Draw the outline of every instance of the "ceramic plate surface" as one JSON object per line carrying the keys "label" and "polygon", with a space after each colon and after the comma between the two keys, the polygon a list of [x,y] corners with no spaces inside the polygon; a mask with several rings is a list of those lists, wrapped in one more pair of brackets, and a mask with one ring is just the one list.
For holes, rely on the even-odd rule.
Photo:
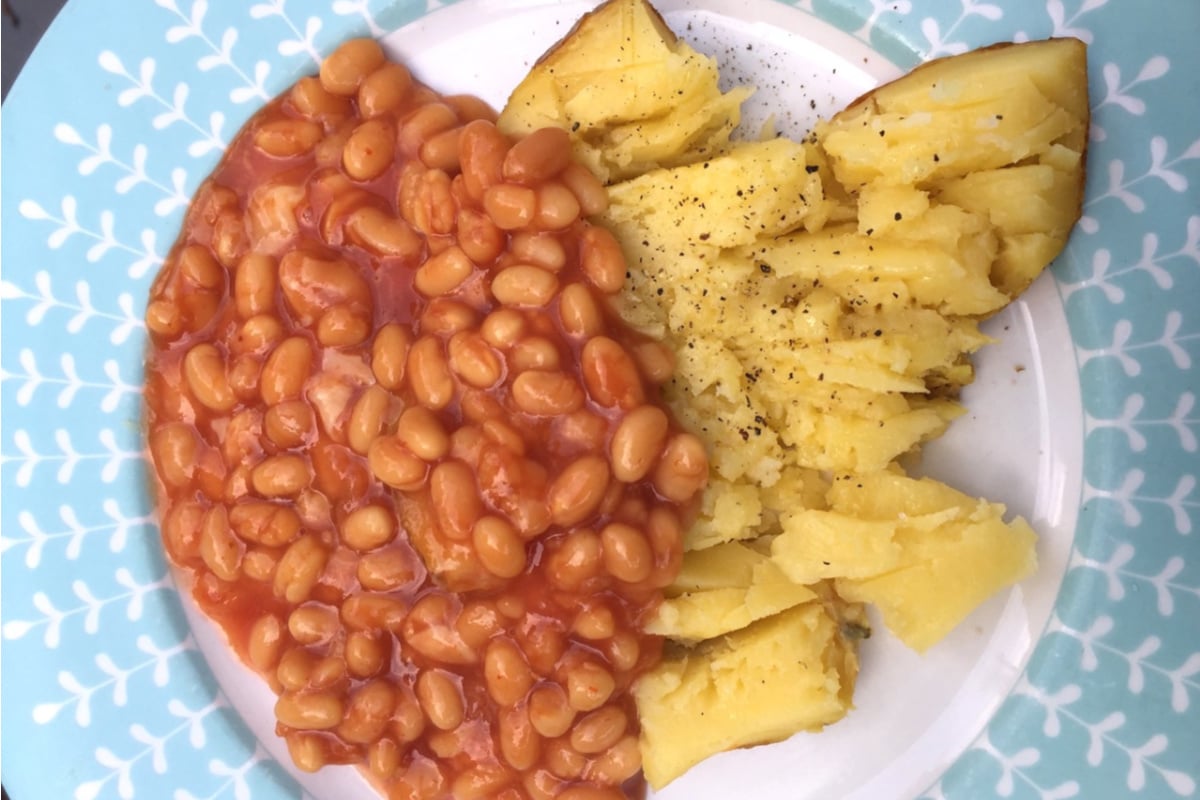
{"label": "ceramic plate surface", "polygon": [[[927,452],[922,469],[971,492],[1006,502],[1041,533],[1039,574],[987,603],[942,644],[920,658],[883,635],[868,642],[854,713],[824,733],[712,758],[661,793],[660,797],[1023,798],[1195,797],[1200,773],[1200,508],[1196,361],[1200,351],[1200,6],[1191,0],[991,0],[669,0],[661,5],[674,29],[722,62],[723,75],[761,87],[746,116],[800,134],[814,119],[923,60],[1003,40],[1075,35],[1089,42],[1093,113],[1085,216],[1049,274],[987,328],[1000,341],[977,358],[978,380],[964,398],[970,412]],[[194,191],[246,118],[348,36],[373,34],[438,90],[474,92],[499,105],[536,56],[567,30],[589,3],[542,0],[266,0],[208,3],[203,0],[71,0],[29,62],[4,105],[0,345],[0,551],[4,784],[15,800],[120,798],[273,800],[359,796],[363,782],[347,768],[297,777],[272,734],[271,699],[176,590],[154,526],[139,431],[144,298]]]}

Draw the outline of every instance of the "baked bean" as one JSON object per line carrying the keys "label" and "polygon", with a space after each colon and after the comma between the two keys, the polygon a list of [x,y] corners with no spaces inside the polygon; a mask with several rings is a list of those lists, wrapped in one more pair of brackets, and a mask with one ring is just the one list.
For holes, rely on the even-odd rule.
{"label": "baked bean", "polygon": [[352,694],[345,710],[345,716],[338,728],[338,735],[348,741],[360,744],[370,744],[379,738],[386,729],[396,705],[396,692],[388,682],[381,680],[372,680],[359,688]]}
{"label": "baked bean", "polygon": [[371,773],[377,778],[386,780],[394,775],[401,765],[401,746],[393,739],[384,737],[371,742],[367,749],[367,766]]}
{"label": "baked bean", "polygon": [[649,577],[654,565],[654,557],[650,547],[645,538],[637,529],[623,523],[611,523],[600,532],[604,550],[605,569],[617,579],[630,583],[637,583]]}
{"label": "baked bean", "polygon": [[388,413],[392,400],[391,395],[379,385],[373,385],[365,389],[356,402],[347,425],[346,433],[348,443],[353,450],[363,455],[367,453],[370,445],[380,434],[387,422]]}
{"label": "baked bean", "polygon": [[467,123],[463,128],[463,133],[459,141],[459,161],[468,195],[476,202],[482,201],[487,190],[503,181],[503,166],[509,147],[508,139],[489,121],[480,120]]}
{"label": "baked bean", "polygon": [[393,112],[402,106],[413,86],[413,79],[410,71],[401,64],[386,63],[362,79],[357,92],[357,101],[359,113],[366,118],[372,118]]}
{"label": "baked bean", "polygon": [[200,529],[206,509],[196,501],[176,501],[165,514],[162,523],[163,539],[171,555],[180,562],[196,558],[199,554],[199,539]]}
{"label": "baked bean", "polygon": [[584,400],[583,392],[578,383],[565,373],[530,370],[519,374],[513,382],[511,391],[513,400],[519,409],[530,414],[552,416],[572,412],[582,407]]}
{"label": "baked bean", "polygon": [[328,553],[315,534],[307,533],[294,541],[283,554],[277,567],[274,582],[275,594],[290,603],[297,604],[307,600],[312,590],[325,567],[328,557]]}
{"label": "baked bean", "polygon": [[556,623],[543,622],[539,624],[529,625],[517,630],[518,641],[532,669],[539,674],[548,674],[552,672],[565,651],[566,643],[565,635]]}
{"label": "baked bean", "polygon": [[558,289],[558,278],[552,273],[532,265],[516,265],[502,270],[493,277],[491,285],[492,294],[498,302],[510,306],[544,306],[551,300]]}
{"label": "baked bean", "polygon": [[636,635],[629,631],[623,630],[614,634],[607,643],[606,654],[614,669],[624,672],[634,669],[640,656],[640,648]]}
{"label": "baked bean", "polygon": [[305,383],[308,379],[312,368],[313,354],[308,340],[299,336],[294,336],[282,341],[268,356],[261,374],[261,393],[263,401],[270,406],[299,397]]}
{"label": "baked bean", "polygon": [[321,739],[317,735],[293,733],[283,735],[288,748],[289,756],[300,770],[311,773],[316,772],[327,764],[326,752]]}
{"label": "baked bean", "polygon": [[430,492],[436,519],[443,534],[451,539],[464,540],[471,536],[473,526],[483,512],[474,473],[468,465],[456,459],[450,459],[437,464],[430,475]]}
{"label": "baked bean", "polygon": [[441,342],[436,338],[429,336],[423,336],[410,348],[407,367],[410,387],[418,403],[431,410],[440,410],[449,403],[454,394],[454,383]]}
{"label": "baked bean", "polygon": [[284,725],[299,730],[328,730],[334,728],[342,721],[344,709],[342,699],[333,693],[327,692],[301,693],[286,692],[279,697],[275,707],[276,718]]}
{"label": "baked bean", "polygon": [[375,633],[382,631],[399,632],[407,619],[408,609],[404,601],[394,596],[368,593],[355,593],[346,599],[341,605],[341,618],[346,627],[352,631],[364,631],[368,633]]}
{"label": "baked bean", "polygon": [[224,361],[219,351],[212,344],[198,344],[189,350],[183,361],[184,375],[189,391],[202,405],[214,411],[225,412],[231,410],[238,401],[229,384],[226,373]]}
{"label": "baked bean", "polygon": [[446,297],[439,297],[431,300],[426,307],[419,320],[419,329],[422,334],[430,334],[440,337],[450,337],[459,332],[478,326],[479,315],[473,307],[457,300]]}
{"label": "baked bean", "polygon": [[505,180],[517,183],[532,184],[539,184],[559,174],[571,161],[571,141],[566,131],[555,127],[546,127],[534,131],[514,144],[505,157],[503,163],[503,176]]}
{"label": "baked bean", "polygon": [[512,346],[519,340],[526,329],[526,321],[520,312],[513,309],[499,308],[489,314],[484,320],[480,329],[480,333],[486,342],[499,349],[505,349]]}
{"label": "baked bean", "polygon": [[493,700],[500,705],[506,707],[514,706],[526,696],[535,680],[522,653],[512,640],[505,637],[492,639],[484,655],[484,676],[488,691]]}
{"label": "baked bean", "polygon": [[571,708],[565,690],[557,683],[545,683],[534,688],[529,697],[528,714],[532,726],[541,736],[552,739],[562,735],[568,731],[575,717],[575,711]]}
{"label": "baked bean", "polygon": [[497,113],[489,104],[474,95],[464,94],[445,96],[442,100],[454,110],[462,120],[466,122],[479,120],[488,121],[494,123],[497,118]]}
{"label": "baked bean", "polygon": [[629,354],[614,340],[605,336],[592,337],[584,346],[580,358],[580,369],[590,396],[596,403],[609,408],[618,407],[628,411],[645,403],[645,394],[637,368]]}
{"label": "baked bean", "polygon": [[507,763],[518,770],[528,770],[536,763],[540,752],[540,743],[539,738],[530,721],[527,708],[522,706],[503,709],[499,714],[497,739],[499,740],[501,754]]}
{"label": "baked bean", "polygon": [[268,155],[281,158],[288,158],[301,155],[311,150],[324,135],[323,127],[316,122],[300,119],[280,119],[263,124],[255,131],[254,140],[256,146]]}
{"label": "baked bean", "polygon": [[[453,195],[451,179],[443,170],[425,170],[416,175],[412,183],[412,189],[406,198],[403,194],[404,188],[402,183],[402,201],[400,207],[401,214],[415,229],[431,236],[451,234],[457,221],[458,207]],[[436,240],[430,239],[431,251]]]}
{"label": "baked bean", "polygon": [[566,780],[574,780],[580,777],[587,762],[587,758],[572,747],[569,738],[564,737],[546,742],[543,749],[543,761],[553,774]]}
{"label": "baked bean", "polygon": [[418,678],[416,684],[417,697],[430,723],[441,730],[450,730],[462,723],[465,715],[464,703],[459,685],[459,679],[440,669],[424,670]]}
{"label": "baked bean", "polygon": [[572,631],[585,640],[597,640],[606,639],[613,635],[616,623],[612,613],[608,608],[602,605],[590,605],[581,610],[576,616],[572,624]]}
{"label": "baked bean", "polygon": [[590,455],[579,458],[563,469],[550,486],[547,497],[553,523],[566,527],[576,525],[593,514],[601,502],[609,481],[609,469],[605,459]]}
{"label": "baked bean", "polygon": [[299,519],[307,528],[319,530],[331,529],[334,527],[332,519],[332,505],[327,497],[323,493],[311,488],[302,491],[297,497],[294,504]]}
{"label": "baked bean", "polygon": [[608,208],[609,200],[606,188],[592,172],[580,163],[570,163],[558,176],[559,180],[571,190],[576,197],[583,215],[589,217],[604,212]]}
{"label": "baked bean", "polygon": [[505,769],[498,765],[478,765],[463,772],[453,781],[451,795],[456,800],[499,800],[499,791],[512,780],[511,774]]}
{"label": "baked bean", "polygon": [[346,217],[345,228],[352,241],[379,256],[402,258],[412,260],[419,258],[424,247],[424,242],[420,235],[405,221],[371,205],[367,205],[354,210]]}
{"label": "baked bean", "polygon": [[344,654],[349,672],[356,677],[365,678],[375,676],[383,667],[388,653],[379,631],[356,630],[349,633],[346,639]]}
{"label": "baked bean", "polygon": [[547,562],[547,574],[553,585],[566,590],[577,589],[583,582],[597,574],[602,563],[603,554],[601,541],[596,533],[589,529],[578,529],[568,534],[549,555]]}
{"label": "baked bean", "polygon": [[323,87],[329,92],[336,95],[348,96],[356,94],[360,84],[365,78],[385,64],[386,58],[380,46],[375,40],[367,38],[347,40],[322,61],[320,68],[320,80]]}
{"label": "baked bean", "polygon": [[618,786],[638,773],[642,765],[642,757],[637,735],[626,735],[598,757],[585,769],[584,778],[611,786]]}
{"label": "baked bean", "polygon": [[371,360],[372,371],[376,379],[383,388],[394,391],[400,388],[404,380],[407,360],[411,343],[411,335],[408,329],[395,323],[389,323],[378,330],[372,345]]}
{"label": "baked bean", "polygon": [[317,323],[316,334],[318,343],[327,348],[352,346],[363,342],[370,334],[370,321],[368,317],[344,304],[334,306],[320,316]]}
{"label": "baked bean", "polygon": [[373,475],[384,484],[403,491],[414,491],[424,485],[428,472],[428,464],[414,454],[397,439],[393,437],[384,436],[373,441],[367,451],[368,465]]}
{"label": "baked bean", "polygon": [[432,592],[422,597],[413,607],[404,621],[403,632],[404,641],[415,650],[428,658],[447,664],[473,664],[479,661],[480,654],[468,645],[456,628],[455,617],[458,613],[457,605],[444,593]]}
{"label": "baked bean", "polygon": [[324,690],[333,688],[344,689],[344,684],[346,677],[345,661],[338,656],[329,656],[320,659],[315,663],[309,678],[309,688],[316,690]]}
{"label": "baked bean", "polygon": [[423,407],[410,407],[401,414],[397,423],[396,438],[414,454],[427,461],[435,461],[443,457],[449,450],[449,438],[441,422],[435,414]]}
{"label": "baked bean", "polygon": [[280,658],[276,670],[276,679],[284,690],[298,691],[308,686],[318,658],[302,646],[294,646],[284,652]]}
{"label": "baked bean", "polygon": [[525,569],[526,561],[525,545],[515,528],[508,522],[498,517],[490,516],[479,519],[473,529],[473,541],[476,553],[484,567],[490,572],[502,578],[513,578]]}
{"label": "baked bean", "polygon": [[234,294],[238,312],[243,317],[248,319],[256,315],[271,311],[274,307],[277,265],[272,257],[259,253],[251,253],[242,259],[235,270],[234,281]]}
{"label": "baked bean", "polygon": [[662,455],[653,472],[653,482],[656,489],[665,497],[676,502],[686,502],[707,485],[709,471],[707,454],[703,444],[697,437],[688,433],[679,433],[670,437],[662,451]]}
{"label": "baked bean", "polygon": [[158,475],[167,485],[176,488],[184,487],[190,483],[194,474],[197,448],[196,434],[190,426],[178,422],[164,425],[154,430],[150,436],[150,448]]}
{"label": "baked bean", "polygon": [[422,145],[436,135],[456,127],[461,123],[453,109],[443,103],[428,103],[417,108],[403,119],[400,126],[398,141],[403,153],[412,156],[418,155]]}
{"label": "baked bean", "polygon": [[603,321],[599,307],[587,287],[580,283],[572,283],[562,290],[559,300],[559,315],[565,332],[572,336],[586,339],[597,335],[602,329]]}
{"label": "baked bean", "polygon": [[622,419],[613,435],[609,450],[614,475],[618,480],[628,483],[639,481],[647,475],[662,452],[668,433],[668,420],[664,411],[654,406],[646,405],[633,410]]}
{"label": "baked bean", "polygon": [[145,318],[147,327],[151,333],[169,341],[177,337],[183,332],[185,323],[179,308],[174,303],[164,300],[152,300],[147,307]]}
{"label": "baked bean", "polygon": [[324,88],[318,77],[305,77],[296,82],[289,94],[289,99],[293,108],[306,117],[321,120],[338,121],[352,114],[350,102],[346,97],[332,94]]}
{"label": "baked bean", "polygon": [[552,272],[557,272],[566,266],[566,252],[562,244],[554,234],[541,232],[519,232],[512,235],[510,243],[510,252],[516,260],[534,265]]}
{"label": "baked bean", "polygon": [[479,333],[460,331],[452,336],[448,344],[448,352],[449,364],[454,373],[467,384],[480,389],[489,388],[497,383],[502,375],[502,362]]}
{"label": "baked bean", "polygon": [[251,401],[257,399],[259,391],[258,383],[261,370],[261,361],[252,355],[247,354],[235,357],[229,365],[227,377],[228,385],[239,401]]}
{"label": "baked bean", "polygon": [[285,301],[302,326],[312,325],[331,307],[343,304],[353,311],[368,311],[371,307],[370,290],[364,278],[351,263],[336,257],[326,258],[299,250],[293,250],[280,258],[279,281]]}
{"label": "baked bean", "polygon": [[363,554],[358,560],[357,577],[363,588],[374,591],[394,591],[406,585],[417,582],[424,577],[424,572],[411,554],[404,548],[391,548]]}
{"label": "baked bean", "polygon": [[472,261],[481,266],[490,264],[503,252],[506,242],[506,234],[485,214],[470,208],[459,209],[457,220],[457,232],[458,244]]}
{"label": "baked bean", "polygon": [[483,208],[497,227],[504,230],[514,230],[531,224],[536,217],[538,196],[535,190],[515,184],[507,183],[499,183],[485,188],[483,199]]}
{"label": "baked bean", "polygon": [[242,560],[242,573],[249,579],[262,583],[269,583],[273,581],[274,574],[278,560],[272,551],[256,548],[248,548]]}
{"label": "baked bean", "polygon": [[526,452],[526,444],[524,439],[516,429],[496,416],[488,415],[492,417],[484,420],[482,424],[482,430],[486,438],[519,456],[524,456]]}
{"label": "baked bean", "polygon": [[574,223],[580,217],[580,206],[574,194],[562,183],[551,181],[537,188],[537,211],[535,221],[536,226],[543,230],[562,230]]}
{"label": "baked bean", "polygon": [[340,527],[340,535],[343,542],[359,552],[364,552],[378,548],[391,541],[395,535],[396,523],[394,514],[384,506],[377,504],[369,504],[357,509],[346,516]]}
{"label": "baked bean", "polygon": [[278,662],[283,643],[282,634],[283,628],[278,617],[273,614],[265,614],[256,620],[248,632],[246,653],[251,665],[262,673],[266,673],[274,668]]}
{"label": "baked bean", "polygon": [[215,289],[222,286],[224,281],[224,271],[208,249],[199,245],[189,245],[180,251],[177,261],[177,267],[180,277],[186,280],[197,288],[206,289]]}
{"label": "baked bean", "polygon": [[293,448],[311,442],[316,434],[315,419],[309,406],[303,400],[288,400],[269,407],[263,417],[263,433],[273,443],[281,448]]}
{"label": "baked bean", "polygon": [[[357,121],[353,119],[341,119],[336,123],[336,127],[314,148],[313,157],[316,166],[324,169],[339,170],[346,142],[356,126]],[[335,176],[348,185],[352,185],[348,179],[339,171]],[[349,98],[339,98],[349,103]],[[326,242],[331,240],[326,236]]]}
{"label": "baked bean", "polygon": [[311,645],[328,642],[339,632],[341,627],[337,612],[327,606],[313,603],[308,603],[295,609],[288,617],[288,629],[293,639],[304,645]]}
{"label": "baked bean", "polygon": [[626,266],[619,244],[611,233],[605,229],[594,225],[590,225],[585,228],[580,237],[580,265],[586,277],[604,294],[615,294],[622,288],[626,274]]}
{"label": "baked bean", "polygon": [[392,163],[395,153],[395,132],[391,123],[381,119],[370,119],[357,126],[346,141],[342,158],[343,169],[353,180],[368,181],[380,176]]}
{"label": "baked bean", "polygon": [[675,370],[675,357],[673,352],[666,346],[658,342],[644,342],[633,347],[631,352],[640,370],[645,378],[654,384],[661,385],[670,380]]}
{"label": "baked bean", "polygon": [[283,339],[283,330],[282,326],[277,318],[268,314],[260,314],[247,319],[242,325],[238,334],[233,341],[231,351],[247,354],[263,355]]}
{"label": "baked bean", "polygon": [[247,542],[268,547],[278,547],[289,544],[298,536],[301,526],[300,519],[296,511],[289,506],[258,500],[252,500],[234,505],[229,511],[228,516],[229,524],[238,537]]}
{"label": "baked bean", "polygon": [[398,694],[392,721],[392,732],[401,743],[410,743],[420,738],[426,727],[427,719],[415,694],[411,689],[402,689]]}
{"label": "baked bean", "polygon": [[226,581],[234,581],[240,573],[240,567],[246,545],[235,536],[230,528],[226,508],[222,505],[216,505],[209,509],[204,518],[200,534],[199,549],[200,556],[211,571],[219,578]]}
{"label": "baked bean", "polygon": [[267,458],[254,467],[251,474],[254,490],[265,498],[294,496],[312,481],[312,472],[306,460],[298,455],[284,454]]}
{"label": "baked bean", "polygon": [[492,603],[485,601],[473,601],[465,605],[455,624],[455,628],[465,644],[474,651],[481,651],[490,639],[502,629],[502,622],[499,613]]}
{"label": "baked bean", "polygon": [[629,721],[624,711],[614,706],[610,706],[588,713],[576,723],[570,735],[571,746],[580,753],[593,754],[601,752],[616,744],[624,734]]}
{"label": "baked bean", "polygon": [[417,271],[414,278],[414,287],[427,297],[435,297],[453,292],[473,273],[474,265],[461,248],[456,245],[451,247],[428,259]]}
{"label": "baked bean", "polygon": [[427,167],[444,170],[448,172],[456,172],[459,168],[459,144],[463,131],[461,127],[439,132],[428,139],[419,147],[419,156],[421,160]]}
{"label": "baked bean", "polygon": [[568,702],[572,709],[581,712],[592,711],[604,705],[612,695],[615,688],[615,682],[612,675],[601,666],[593,662],[586,661],[568,667],[566,671],[566,685]]}

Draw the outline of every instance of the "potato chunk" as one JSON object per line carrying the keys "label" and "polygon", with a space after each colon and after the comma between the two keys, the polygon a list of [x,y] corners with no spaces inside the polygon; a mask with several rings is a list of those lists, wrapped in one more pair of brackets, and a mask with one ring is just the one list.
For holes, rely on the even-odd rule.
{"label": "potato chunk", "polygon": [[634,689],[642,727],[641,740],[644,772],[651,787],[660,788],[711,754],[730,749],[781,740],[800,730],[816,730],[842,717],[850,707],[852,689],[858,667],[857,658],[837,622],[822,604],[812,601],[690,650],[680,650],[638,681]]}

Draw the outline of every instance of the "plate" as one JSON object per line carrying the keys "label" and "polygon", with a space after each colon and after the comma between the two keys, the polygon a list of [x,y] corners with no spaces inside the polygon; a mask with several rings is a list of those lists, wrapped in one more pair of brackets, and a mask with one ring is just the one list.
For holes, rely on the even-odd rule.
{"label": "plate", "polygon": [[[746,77],[762,87],[752,121],[785,106],[779,125],[795,130],[920,60],[1002,40],[1073,34],[1090,42],[1093,107],[1089,186],[1083,220],[1053,270],[989,329],[1002,341],[982,354],[966,417],[927,453],[923,468],[967,490],[1004,500],[1042,533],[1039,575],[985,605],[946,642],[919,658],[885,637],[871,639],[853,714],[825,733],[712,758],[660,794],[664,798],[716,796],[902,798],[1195,796],[1200,775],[1200,552],[1195,359],[1200,356],[1200,63],[1190,40],[1200,25],[1200,8],[1187,0],[1163,0],[1151,14],[1115,0],[800,0],[796,3],[673,0],[662,4],[673,26],[721,61],[726,76]],[[348,769],[296,778],[271,733],[270,699],[230,658],[209,625],[190,618],[163,559],[147,491],[138,420],[145,294],[193,191],[245,118],[348,35],[375,34],[439,90],[476,92],[499,104],[539,52],[565,32],[587,3],[407,0],[264,0],[243,4],[180,0],[117,4],[71,0],[35,53],[5,103],[0,292],[0,547],[5,785],[15,798],[324,798],[345,796],[359,779]]]}

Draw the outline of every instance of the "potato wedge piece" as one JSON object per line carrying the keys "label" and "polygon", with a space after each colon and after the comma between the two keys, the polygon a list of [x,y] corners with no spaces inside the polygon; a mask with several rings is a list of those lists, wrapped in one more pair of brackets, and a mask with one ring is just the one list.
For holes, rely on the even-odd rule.
{"label": "potato wedge piece", "polygon": [[639,680],[634,689],[642,727],[641,742],[644,772],[651,787],[660,788],[703,759],[724,750],[781,740],[800,730],[816,730],[841,718],[850,707],[852,689],[858,668],[856,652],[841,625],[821,603],[811,601],[691,650],[682,649]]}
{"label": "potato wedge piece", "polygon": [[497,124],[506,134],[518,137],[544,126],[557,126],[570,132],[576,156],[606,183],[641,174],[654,168],[694,162],[723,151],[740,119],[740,104],[753,90],[741,87],[724,94],[718,89],[717,63],[678,39],[650,4],[642,0],[609,0],[579,20],[569,34],[542,57],[511,95]]}

